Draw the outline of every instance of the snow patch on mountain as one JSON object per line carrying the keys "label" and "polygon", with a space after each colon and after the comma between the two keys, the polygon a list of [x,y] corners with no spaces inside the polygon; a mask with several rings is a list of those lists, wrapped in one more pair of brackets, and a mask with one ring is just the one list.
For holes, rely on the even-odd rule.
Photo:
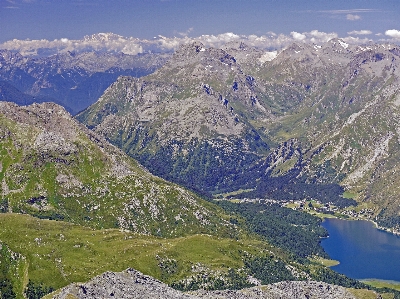
{"label": "snow patch on mountain", "polygon": [[268,61],[271,61],[276,58],[277,54],[277,51],[273,51],[271,52],[267,52],[260,57],[259,60],[261,64],[262,62],[262,64]]}

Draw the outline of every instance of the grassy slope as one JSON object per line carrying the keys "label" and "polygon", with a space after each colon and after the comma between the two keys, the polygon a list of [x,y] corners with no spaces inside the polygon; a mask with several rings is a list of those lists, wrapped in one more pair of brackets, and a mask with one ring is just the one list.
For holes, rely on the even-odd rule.
{"label": "grassy slope", "polygon": [[[32,109],[41,113],[47,109],[42,108],[36,110],[32,108],[14,108],[25,123],[10,120],[6,115],[0,115],[0,187],[1,195],[0,202],[1,210],[34,215],[38,217],[62,220],[97,228],[126,228],[136,232],[164,236],[179,236],[198,233],[208,233],[218,235],[229,235],[236,234],[232,226],[226,221],[227,217],[220,209],[179,186],[154,176],[139,166],[137,162],[103,140],[92,141],[99,137],[80,127],[68,114],[60,120],[61,124],[55,123],[55,132],[45,121],[29,116],[26,110]],[[43,135],[49,139],[42,143],[38,142]],[[29,121],[36,122],[33,126]],[[66,148],[73,149],[67,152]]]}
{"label": "grassy slope", "polygon": [[[73,282],[84,282],[106,271],[121,271],[129,267],[135,268],[145,274],[150,275],[167,283],[171,283],[197,274],[196,269],[202,268],[225,273],[231,268],[236,269],[243,268],[244,264],[243,260],[247,255],[259,256],[273,253],[275,257],[283,260],[301,271],[307,268],[289,261],[287,255],[279,249],[257,239],[246,237],[240,239],[218,238],[208,235],[194,235],[183,237],[167,239],[137,234],[131,232],[114,229],[98,230],[60,221],[38,219],[28,215],[6,213],[0,215],[0,239],[8,244],[9,248],[25,257],[24,262],[20,269],[19,281],[15,281],[15,290],[18,298],[22,298],[22,291],[29,279],[36,284],[40,284],[57,289]],[[162,261],[174,260],[176,264],[174,271],[167,273],[163,270]],[[308,267],[310,273],[317,273],[322,268],[313,262]],[[360,294],[361,290],[354,290],[355,294]]]}
{"label": "grassy slope", "polygon": [[369,280],[363,280],[364,283],[368,285],[370,285],[377,288],[389,288],[394,289],[400,291],[400,282],[381,280],[377,280],[371,279]]}
{"label": "grassy slope", "polygon": [[[97,230],[60,221],[42,220],[27,215],[13,214],[0,214],[0,239],[6,243],[12,250],[25,256],[28,264],[28,276],[32,281],[57,288],[64,286],[72,282],[83,282],[106,271],[121,271],[131,266],[146,274],[167,282],[179,280],[192,274],[192,266],[198,263],[207,268],[225,271],[231,268],[238,268],[243,267],[242,255],[246,252],[253,254],[273,249],[268,244],[252,239],[243,239],[239,240],[224,238],[218,238],[208,235],[195,235],[171,239],[160,238],[152,236],[141,235],[115,229]],[[159,265],[161,260],[172,259],[178,263],[175,273],[168,275],[164,275]]]}

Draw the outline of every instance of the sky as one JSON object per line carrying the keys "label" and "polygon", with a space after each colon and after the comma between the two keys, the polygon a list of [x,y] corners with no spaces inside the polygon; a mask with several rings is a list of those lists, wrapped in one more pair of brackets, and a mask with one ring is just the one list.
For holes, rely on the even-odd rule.
{"label": "sky", "polygon": [[[24,41],[28,40],[63,41],[83,40],[84,36],[104,32],[111,32],[126,38],[149,42],[162,39],[178,44],[180,41],[207,35],[213,39],[226,38],[226,33],[246,39],[250,36],[270,38],[273,42],[266,43],[264,48],[278,48],[291,40],[306,41],[314,38],[314,41],[324,40],[328,37],[352,37],[355,41],[384,40],[400,43],[400,0],[394,0],[230,0],[0,0],[0,48],[11,47],[11,40]],[[137,49],[132,51],[142,51],[145,46],[137,44]]]}

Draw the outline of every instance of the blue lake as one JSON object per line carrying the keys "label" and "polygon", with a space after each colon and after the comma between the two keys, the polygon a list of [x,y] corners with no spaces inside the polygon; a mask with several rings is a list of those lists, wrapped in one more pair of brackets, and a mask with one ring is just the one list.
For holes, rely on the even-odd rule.
{"label": "blue lake", "polygon": [[329,238],[322,239],[322,246],[332,259],[339,260],[340,264],[330,268],[355,279],[365,279],[372,278],[386,280],[400,281],[400,237],[394,235],[377,229],[372,222],[364,221],[352,221],[337,219],[327,219],[321,224],[329,231]]}

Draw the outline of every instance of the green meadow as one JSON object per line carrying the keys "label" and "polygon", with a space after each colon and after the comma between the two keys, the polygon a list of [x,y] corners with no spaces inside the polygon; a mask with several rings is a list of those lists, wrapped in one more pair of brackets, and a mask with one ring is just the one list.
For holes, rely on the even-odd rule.
{"label": "green meadow", "polygon": [[[0,214],[0,240],[9,246],[12,251],[20,254],[25,257],[27,266],[24,274],[20,277],[26,284],[29,279],[35,283],[50,286],[56,289],[64,286],[72,282],[84,282],[95,276],[107,271],[121,271],[130,267],[168,283],[182,279],[192,274],[192,267],[199,266],[215,271],[227,271],[231,268],[237,269],[243,267],[243,254],[255,254],[273,249],[266,243],[252,239],[237,240],[233,239],[218,238],[208,235],[194,235],[170,239],[132,233],[116,229],[97,230],[60,221],[38,219],[28,215],[14,214]],[[167,271],[162,267],[163,261],[174,261],[174,267],[172,271]]]}

